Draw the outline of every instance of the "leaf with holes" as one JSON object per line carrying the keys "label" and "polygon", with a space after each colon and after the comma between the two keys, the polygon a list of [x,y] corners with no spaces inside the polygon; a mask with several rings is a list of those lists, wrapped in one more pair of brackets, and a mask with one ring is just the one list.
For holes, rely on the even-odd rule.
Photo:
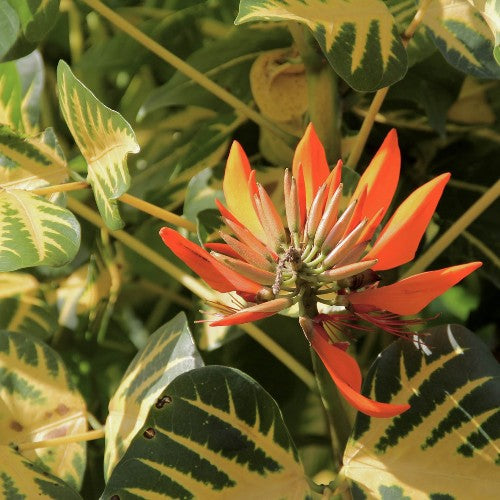
{"label": "leaf with holes", "polygon": [[56,309],[46,301],[44,295],[40,289],[40,285],[35,277],[27,273],[9,272],[11,273],[0,273],[0,329],[34,335],[39,338],[46,339],[53,335],[58,327]]}
{"label": "leaf with holes", "polygon": [[458,325],[448,325],[431,329],[425,339],[426,346],[419,350],[408,341],[399,340],[384,351],[371,369],[365,385],[366,392],[378,400],[393,403],[411,403],[411,409],[392,419],[378,419],[358,414],[353,433],[344,454],[342,474],[353,482],[352,493],[354,498],[410,498],[415,500],[433,498],[495,498],[500,490],[499,462],[500,410],[499,366],[486,347],[472,332]]}
{"label": "leaf with holes", "polygon": [[57,79],[60,107],[65,120],[78,146],[88,165],[88,180],[93,189],[99,211],[108,227],[113,230],[123,227],[123,222],[118,211],[117,198],[127,191],[130,185],[130,178],[126,162],[126,156],[130,153],[137,153],[140,149],[132,129],[123,117],[117,112],[110,109],[103,104],[74,76],[69,67],[64,61],[60,61],[57,70]]}
{"label": "leaf with holes", "polygon": [[[86,431],[86,408],[84,400],[76,389],[59,355],[43,342],[25,334],[0,331],[0,444],[11,444],[15,445],[65,436]],[[82,481],[86,460],[86,443],[70,443],[52,447],[23,451],[22,455],[78,489]]]}
{"label": "leaf with holes", "polygon": [[384,2],[379,0],[309,0],[240,0],[239,14],[235,21],[236,24],[259,20],[289,21],[302,23],[309,27],[335,71],[354,89],[360,91],[373,91],[392,84],[404,76],[407,66],[407,57],[393,17]]}
{"label": "leaf with holes", "polygon": [[170,321],[158,329],[150,338],[148,342],[136,356],[130,365],[109,405],[109,413],[106,423],[105,478],[108,478],[116,464],[123,455],[137,432],[143,425],[151,406],[156,403],[163,389],[179,375],[185,372],[204,365],[196,348],[190,332],[185,314],[180,313]]}
{"label": "leaf with holes", "polygon": [[[0,60],[10,60],[17,59],[31,53],[52,28],[58,19],[59,13],[59,0],[0,0],[0,29],[3,38],[7,38],[0,46]],[[7,37],[4,34],[4,29],[6,32]],[[5,17],[5,21],[1,18]]]}
{"label": "leaf with holes", "polygon": [[40,135],[33,137],[15,131],[8,126],[0,126],[0,187],[7,189],[14,189],[31,190],[54,184],[60,184],[67,180],[69,176],[65,158],[52,129],[47,129]]}
{"label": "leaf with holes", "polygon": [[52,203],[44,198],[22,190],[13,189],[11,190],[0,190],[0,272],[12,271],[22,268],[40,265],[59,266],[71,261],[75,256],[78,250],[80,242],[80,227],[74,215],[66,209]]}
{"label": "leaf with holes", "polygon": [[449,63],[458,69],[479,78],[500,78],[500,66],[494,58],[495,37],[480,11],[474,6],[474,2],[466,0],[431,0],[421,20],[437,47]]}
{"label": "leaf with holes", "polygon": [[9,446],[4,445],[0,445],[0,488],[4,498],[9,499],[50,498],[54,499],[77,500],[82,498],[73,488],[58,478],[39,467]]}
{"label": "leaf with holes", "polygon": [[108,498],[116,494],[122,498],[276,498],[301,499],[309,497],[308,484],[296,450],[275,401],[252,379],[236,369],[220,366],[206,366],[180,375],[162,392],[156,404],[152,406],[145,423],[132,441],[127,451],[112,473],[103,495]]}

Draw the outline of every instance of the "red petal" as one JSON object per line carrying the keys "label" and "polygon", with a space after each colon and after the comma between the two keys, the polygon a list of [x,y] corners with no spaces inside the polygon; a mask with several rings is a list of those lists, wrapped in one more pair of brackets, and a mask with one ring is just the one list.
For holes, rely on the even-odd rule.
{"label": "red petal", "polygon": [[307,128],[303,137],[299,142],[295,151],[293,162],[293,174],[296,179],[299,179],[299,165],[302,165],[304,182],[305,183],[306,205],[308,211],[316,193],[320,185],[324,183],[330,173],[324,149],[311,122]]}
{"label": "red petal", "polygon": [[240,258],[240,255],[230,246],[224,243],[206,243],[204,246],[209,249],[228,256],[235,258]]}
{"label": "red petal", "polygon": [[348,298],[351,304],[356,307],[367,306],[381,310],[389,311],[399,315],[409,315],[416,314],[437,297],[446,291],[482,265],[481,261],[470,263],[433,271],[426,272],[409,277],[391,285],[366,290],[361,292],[350,294]]}
{"label": "red petal", "polygon": [[422,237],[432,217],[450,175],[448,172],[435,178],[414,191],[397,209],[382,231],[372,248],[365,258],[370,259],[378,258],[378,262],[372,270],[383,270],[396,267],[412,260]]}
{"label": "red petal", "polygon": [[172,229],[165,227],[160,230],[160,235],[166,245],[176,256],[182,260],[209,285],[216,290],[221,292],[238,291],[254,294],[258,293],[262,288],[262,286],[240,275],[219,262],[202,248],[188,240]]}
{"label": "red petal", "polygon": [[210,326],[226,326],[245,323],[265,318],[270,316],[290,306],[292,301],[284,298],[273,299],[273,300],[252,306],[239,311],[214,322],[210,323]]}
{"label": "red petal", "polygon": [[240,221],[262,240],[263,234],[262,228],[254,209],[252,187],[248,182],[251,172],[249,161],[242,147],[234,140],[227,160],[223,183],[223,189],[227,205],[229,209],[235,216]]}
{"label": "red petal", "polygon": [[401,161],[396,130],[392,129],[388,134],[367,168],[361,177],[352,198],[353,199],[359,198],[366,186],[367,190],[367,197],[364,203],[362,217],[372,218],[382,207],[385,207],[382,217],[388,209],[397,187],[400,171],[400,165]]}
{"label": "red petal", "polygon": [[406,404],[398,405],[378,402],[368,399],[360,393],[361,387],[361,375],[359,367],[354,359],[343,350],[328,341],[319,329],[320,327],[315,326],[312,342],[313,347],[321,359],[339,390],[348,402],[354,407],[363,413],[375,417],[390,418],[400,414],[409,409],[410,405]]}

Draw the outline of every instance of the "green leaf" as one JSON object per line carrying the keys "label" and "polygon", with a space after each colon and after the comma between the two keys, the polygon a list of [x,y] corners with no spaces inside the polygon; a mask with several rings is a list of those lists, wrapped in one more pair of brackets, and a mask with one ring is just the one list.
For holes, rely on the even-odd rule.
{"label": "green leaf", "polygon": [[16,59],[25,56],[34,50],[36,46],[47,34],[52,28],[58,19],[59,13],[59,0],[0,0],[0,31],[2,34],[2,38],[6,38],[0,46],[0,60],[7,60]]}
{"label": "green leaf", "polygon": [[68,179],[68,170],[65,158],[52,129],[47,129],[40,135],[33,137],[17,132],[6,126],[0,126],[0,187],[7,189],[15,189],[32,190],[52,184],[62,183]]}
{"label": "green leaf", "polygon": [[[251,101],[251,94],[248,76],[252,64],[256,57],[264,51],[280,47],[288,46],[291,42],[289,34],[284,29],[262,30],[243,27],[223,38],[212,42],[191,54],[187,61],[192,66],[245,102]],[[177,72],[167,83],[155,89],[148,97],[139,112],[138,119],[142,119],[151,112],[167,106],[184,105],[194,105],[216,110],[220,112],[227,112],[231,109],[211,93],[201,87],[182,73]]]}
{"label": "green leaf", "polygon": [[236,24],[258,20],[293,21],[302,23],[309,27],[335,71],[354,89],[360,91],[373,91],[392,84],[404,76],[407,66],[407,57],[398,32],[394,19],[383,1],[377,0],[354,0],[347,2],[343,0],[266,0],[262,1],[252,0],[240,0],[239,14],[235,21]]}
{"label": "green leaf", "polygon": [[[47,345],[29,335],[0,331],[0,445],[15,445],[65,436],[86,431],[86,407],[83,399],[74,386],[59,355]],[[56,446],[23,451],[23,456],[74,486],[78,488],[82,481],[86,459],[86,443],[68,443]]]}
{"label": "green leaf", "polygon": [[82,498],[74,489],[55,476],[40,468],[10,447],[11,446],[0,445],[0,483],[0,487],[4,499],[17,500],[33,498],[46,498],[72,500],[77,500]]}
{"label": "green leaf", "polygon": [[294,445],[283,421],[280,410],[272,398],[252,379],[236,369],[219,366],[208,366],[190,371],[179,376],[162,392],[156,404],[152,406],[147,418],[122,459],[115,468],[103,494],[107,499],[116,494],[123,498],[150,498],[154,497],[187,498],[280,498],[301,499],[309,496],[309,488]]}
{"label": "green leaf", "polygon": [[52,336],[58,327],[57,320],[57,311],[45,300],[40,288],[40,284],[35,277],[27,273],[8,272],[10,273],[0,273],[0,329],[33,335],[44,340]]}
{"label": "green leaf", "polygon": [[64,61],[59,61],[57,72],[58,90],[61,110],[65,120],[81,152],[88,164],[88,180],[93,189],[99,211],[108,227],[113,230],[123,227],[123,223],[118,210],[117,198],[127,191],[130,185],[130,178],[126,163],[126,157],[128,153],[137,153],[140,149],[132,129],[123,117],[117,112],[110,109],[103,104],[74,76],[69,67]]}
{"label": "green leaf", "polygon": [[498,364],[484,344],[470,331],[459,325],[446,325],[430,329],[423,339],[426,345],[419,350],[410,342],[401,340],[394,343],[381,354],[370,371],[365,386],[365,393],[380,401],[395,403],[411,403],[411,409],[394,419],[378,419],[358,414],[353,433],[344,455],[344,467],[340,473],[354,482],[354,498],[399,498],[495,498],[500,488],[498,442],[500,435],[500,392],[498,382],[500,371]]}
{"label": "green leaf", "polygon": [[109,415],[106,421],[105,475],[108,479],[116,464],[126,451],[137,432],[143,425],[146,419],[150,408],[158,399],[163,389],[179,375],[194,368],[202,366],[203,362],[196,348],[190,332],[185,314],[181,312],[170,321],[158,329],[150,338],[145,346],[139,351],[127,370],[109,405]]}
{"label": "green leaf", "polygon": [[0,272],[10,271],[39,265],[60,266],[72,260],[75,256],[78,250],[80,242],[80,226],[73,214],[66,209],[52,203],[44,198],[22,190],[13,189],[0,191]]}
{"label": "green leaf", "polygon": [[224,200],[224,196],[221,189],[215,189],[212,187],[213,175],[214,177],[213,169],[207,168],[192,177],[187,186],[185,196],[183,210],[183,215],[188,219],[192,221],[196,221],[198,213],[210,209],[216,209],[215,199]]}
{"label": "green leaf", "polygon": [[7,0],[0,0],[0,32],[3,36],[0,36],[0,59],[1,61],[15,43],[20,27],[19,19],[14,9],[12,8]]}
{"label": "green leaf", "polygon": [[480,11],[469,0],[432,0],[425,11],[422,22],[426,27],[429,34],[438,48],[449,63],[458,69],[479,78],[500,78],[500,66],[494,57],[493,53],[495,46],[495,37]]}

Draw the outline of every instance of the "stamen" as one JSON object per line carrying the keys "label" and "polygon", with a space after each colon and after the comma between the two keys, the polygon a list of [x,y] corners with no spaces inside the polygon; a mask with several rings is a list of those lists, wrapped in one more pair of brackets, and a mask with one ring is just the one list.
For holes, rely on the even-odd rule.
{"label": "stamen", "polygon": [[321,247],[328,233],[333,227],[337,220],[338,209],[339,203],[342,193],[343,186],[344,185],[340,184],[335,192],[328,202],[324,212],[319,223],[318,228],[315,235],[314,242],[315,247]]}
{"label": "stamen", "polygon": [[273,266],[262,254],[257,252],[253,249],[236,239],[222,232],[219,232],[220,237],[233,249],[242,257],[246,262],[255,264],[263,268],[268,270],[272,270]]}
{"label": "stamen", "polygon": [[276,276],[272,273],[256,267],[246,262],[236,259],[227,256],[216,252],[210,252],[217,260],[246,278],[263,285],[273,285]]}
{"label": "stamen", "polygon": [[335,267],[339,267],[354,263],[354,262],[358,262],[365,251],[370,241],[361,241],[352,247],[352,248],[346,255],[346,256],[336,263]]}
{"label": "stamen", "polygon": [[336,281],[351,277],[361,273],[375,265],[377,261],[377,259],[366,261],[353,263],[329,270],[322,273],[317,277],[322,280],[328,282]]}
{"label": "stamen", "polygon": [[305,231],[306,237],[306,242],[308,238],[310,241],[315,235],[324,208],[326,193],[326,184],[324,183],[318,190],[314,198],[310,208],[306,223],[306,227]]}
{"label": "stamen", "polygon": [[346,228],[349,223],[352,216],[358,200],[353,200],[349,205],[330,231],[322,245],[321,249],[321,253],[324,255],[328,254],[337,244],[340,240]]}
{"label": "stamen", "polygon": [[356,243],[362,231],[368,220],[369,219],[365,218],[330,252],[325,259],[322,266],[324,269],[328,269],[345,257],[352,248]]}

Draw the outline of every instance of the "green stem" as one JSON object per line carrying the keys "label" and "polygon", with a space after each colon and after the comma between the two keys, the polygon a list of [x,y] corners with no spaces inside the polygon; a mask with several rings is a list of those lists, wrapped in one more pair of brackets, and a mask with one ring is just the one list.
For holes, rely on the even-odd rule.
{"label": "green stem", "polygon": [[36,189],[30,190],[31,193],[36,195],[43,196],[55,193],[72,191],[90,188],[90,184],[84,181],[79,181],[77,182],[72,182],[55,185],[52,185]]}
{"label": "green stem", "polygon": [[76,443],[93,440],[104,438],[105,436],[104,428],[93,430],[87,432],[60,437],[42,441],[35,441],[23,443],[16,446],[17,450],[21,452],[41,448],[56,446],[63,444]]}
{"label": "green stem", "polygon": [[500,195],[500,180],[499,180],[485,193],[465,212],[462,215],[435,243],[431,245],[421,257],[415,261],[413,265],[408,270],[403,277],[407,277],[414,274],[419,273],[426,269],[465,229],[494,202]]}
{"label": "green stem", "polygon": [[324,147],[328,161],[332,163],[340,158],[340,142],[341,136],[340,129],[341,123],[340,102],[338,91],[337,77],[332,68],[317,49],[317,43],[304,26],[296,22],[289,22],[288,27],[305,67],[306,73],[308,96],[308,111],[310,120],[314,125],[316,131]]}
{"label": "green stem", "polygon": [[238,112],[262,127],[266,127],[273,133],[287,142],[293,140],[289,134],[246,104],[209,78],[163,47],[158,43],[131,24],[111,9],[106,6],[99,0],[81,0],[86,4],[150,51],[198,84],[229,105]]}
{"label": "green stem", "polygon": [[241,324],[240,327],[244,331],[271,353],[293,372],[296,376],[304,382],[309,389],[314,390],[316,389],[316,384],[314,376],[294,358],[277,343],[272,339],[262,330],[252,323]]}
{"label": "green stem", "polygon": [[[371,103],[368,111],[364,119],[360,130],[357,136],[356,141],[350,154],[347,161],[347,166],[355,171],[368,137],[370,133],[378,113],[387,94],[390,87],[385,87],[377,91]],[[406,29],[402,36],[404,46],[406,47],[422,21],[424,14],[432,0],[422,0],[416,13],[412,20]]]}

